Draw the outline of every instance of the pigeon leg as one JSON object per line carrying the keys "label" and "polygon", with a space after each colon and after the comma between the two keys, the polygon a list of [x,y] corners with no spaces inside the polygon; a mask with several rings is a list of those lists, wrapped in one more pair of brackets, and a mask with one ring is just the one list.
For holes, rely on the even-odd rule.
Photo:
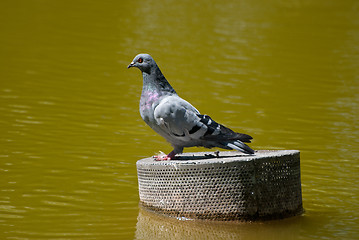
{"label": "pigeon leg", "polygon": [[173,151],[172,151],[167,155],[158,155],[153,157],[155,161],[163,161],[170,160],[175,158],[176,152],[174,149]]}
{"label": "pigeon leg", "polygon": [[162,161],[171,160],[175,159],[175,155],[178,154],[182,153],[183,151],[183,147],[174,146],[174,150],[172,151],[167,155],[166,155],[161,152],[162,153],[161,155],[153,156],[154,160],[157,161]]}
{"label": "pigeon leg", "polygon": [[175,150],[171,151],[167,156],[168,159],[169,157],[169,160],[174,159],[176,154]]}

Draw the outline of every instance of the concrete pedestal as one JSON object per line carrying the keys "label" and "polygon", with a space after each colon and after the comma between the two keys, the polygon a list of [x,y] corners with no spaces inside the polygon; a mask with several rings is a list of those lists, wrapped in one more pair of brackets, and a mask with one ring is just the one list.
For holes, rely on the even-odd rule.
{"label": "concrete pedestal", "polygon": [[143,206],[157,212],[177,217],[195,219],[232,220],[256,220],[275,219],[293,216],[303,213],[300,172],[300,156],[299,151],[293,150],[273,151],[261,150],[252,155],[247,155],[232,151],[220,152],[218,156],[212,152],[187,153],[179,155],[178,159],[169,161],[155,161],[151,158],[146,158],[138,161],[137,166],[140,200]]}

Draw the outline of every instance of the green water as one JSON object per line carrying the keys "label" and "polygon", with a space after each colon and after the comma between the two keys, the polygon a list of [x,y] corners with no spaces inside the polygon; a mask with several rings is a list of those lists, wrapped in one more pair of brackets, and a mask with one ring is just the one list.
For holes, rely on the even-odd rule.
{"label": "green water", "polygon": [[[0,239],[296,239],[357,239],[359,234],[359,139],[359,1],[306,1],[302,0],[282,1],[134,1],[2,0],[0,6]],[[299,149],[301,153],[303,203],[306,211],[303,216],[280,221],[246,224],[181,221],[156,216],[140,209],[137,186],[136,161],[160,151],[171,152],[171,146],[145,125],[137,112],[142,84],[140,71],[125,68],[138,52],[151,53],[168,79],[180,95],[217,121],[238,131],[252,135],[255,139],[250,146],[255,149]],[[184,151],[195,151],[204,149],[191,148]]]}

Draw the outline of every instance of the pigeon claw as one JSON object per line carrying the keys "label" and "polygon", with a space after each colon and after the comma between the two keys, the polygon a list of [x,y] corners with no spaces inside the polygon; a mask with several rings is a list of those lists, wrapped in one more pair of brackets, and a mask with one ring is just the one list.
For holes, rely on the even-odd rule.
{"label": "pigeon claw", "polygon": [[153,156],[154,160],[157,161],[166,161],[171,160],[171,157],[170,157],[166,155],[159,155],[157,156]]}
{"label": "pigeon claw", "polygon": [[154,160],[157,161],[167,161],[175,159],[176,152],[174,150],[172,151],[167,155],[160,151],[158,155],[153,156]]}

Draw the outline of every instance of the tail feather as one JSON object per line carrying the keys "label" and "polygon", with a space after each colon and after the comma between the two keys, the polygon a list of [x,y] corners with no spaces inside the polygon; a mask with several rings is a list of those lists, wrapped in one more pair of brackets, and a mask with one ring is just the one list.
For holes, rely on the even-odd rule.
{"label": "tail feather", "polygon": [[239,140],[243,142],[251,143],[251,141],[253,138],[249,135],[241,133],[235,133],[237,134],[235,138],[231,139],[234,140]]}
{"label": "tail feather", "polygon": [[254,150],[252,149],[248,146],[242,142],[240,141],[232,141],[234,142],[230,142],[225,145],[235,150],[237,150],[247,154],[254,154]]}
{"label": "tail feather", "polygon": [[[200,122],[205,126],[206,132],[199,138],[204,141],[210,142],[202,145],[211,147],[213,146],[220,147],[226,149],[231,149],[240,151],[247,154],[254,154],[254,150],[242,142],[250,143],[253,138],[249,135],[241,133],[234,132],[234,131],[216,122],[210,117],[207,115],[202,115],[198,114],[197,116],[200,118]],[[201,128],[196,125],[196,126],[188,132],[191,134],[199,130]]]}
{"label": "tail feather", "polygon": [[241,140],[239,141],[250,143],[253,138],[249,135],[241,133],[237,133],[221,124],[219,124],[213,120],[210,116],[206,115],[202,115],[198,114],[197,116],[200,117],[200,122],[206,126],[207,130],[202,139],[207,140],[215,140],[219,141],[232,140]]}

